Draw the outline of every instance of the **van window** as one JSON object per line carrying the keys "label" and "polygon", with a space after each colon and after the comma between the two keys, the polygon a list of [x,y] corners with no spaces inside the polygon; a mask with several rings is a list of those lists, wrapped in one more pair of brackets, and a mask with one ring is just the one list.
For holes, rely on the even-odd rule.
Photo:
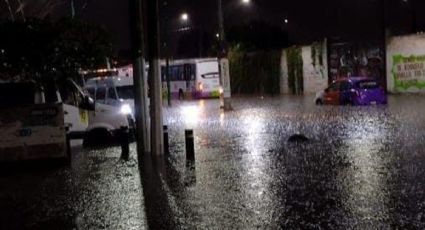
{"label": "van window", "polygon": [[85,89],[87,90],[87,91],[91,98],[95,98],[95,88],[90,87]]}
{"label": "van window", "polygon": [[77,85],[70,81],[67,81],[66,84],[62,85],[61,89],[60,87],[60,92],[63,103],[66,104],[76,106],[78,107],[81,103],[82,104],[83,97],[82,90],[81,92]]}
{"label": "van window", "polygon": [[116,87],[116,88],[118,95],[119,99],[127,100],[128,99],[134,99],[134,94],[133,87],[131,86],[118,86],[120,87]]}
{"label": "van window", "polygon": [[108,88],[107,99],[110,100],[117,100],[117,96],[115,91],[114,88],[110,87],[112,88]]}
{"label": "van window", "polygon": [[96,89],[96,91],[95,100],[98,101],[104,102],[106,97],[106,88],[104,87],[100,87]]}

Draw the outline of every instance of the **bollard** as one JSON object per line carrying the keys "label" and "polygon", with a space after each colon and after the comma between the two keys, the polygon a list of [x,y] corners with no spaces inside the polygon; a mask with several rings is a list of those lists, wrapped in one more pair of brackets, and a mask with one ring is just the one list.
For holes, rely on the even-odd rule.
{"label": "bollard", "polygon": [[169,141],[168,126],[164,125],[163,127],[163,131],[164,147],[164,153],[165,155],[169,155],[170,151],[169,150]]}
{"label": "bollard", "polygon": [[186,160],[189,161],[195,161],[195,157],[194,142],[194,137],[193,130],[185,130],[185,134],[186,150]]}
{"label": "bollard", "polygon": [[123,127],[120,128],[119,136],[122,152],[121,159],[123,159],[127,161],[129,160],[129,132],[128,127],[123,126]]}

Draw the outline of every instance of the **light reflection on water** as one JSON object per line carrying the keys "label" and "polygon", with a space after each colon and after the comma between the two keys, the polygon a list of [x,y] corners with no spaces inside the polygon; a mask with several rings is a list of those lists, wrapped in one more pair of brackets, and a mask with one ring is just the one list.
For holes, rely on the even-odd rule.
{"label": "light reflection on water", "polygon": [[[424,126],[425,121],[402,116],[409,116],[405,108],[401,109],[394,105],[387,107],[317,107],[307,98],[282,97],[261,99],[253,98],[233,99],[235,111],[223,113],[219,109],[219,101],[192,102],[184,103],[170,110],[165,119],[174,122],[171,128],[174,133],[179,133],[187,127],[195,128],[197,153],[196,170],[196,183],[191,186],[185,198],[193,205],[187,208],[196,212],[197,216],[194,221],[198,227],[218,226],[222,228],[244,228],[255,226],[262,228],[311,228],[342,229],[351,228],[366,229],[388,228],[392,226],[404,226],[399,220],[406,218],[406,214],[397,211],[401,201],[412,199],[399,192],[400,183],[407,187],[416,186],[409,181],[400,181],[400,171],[394,167],[401,155],[408,159],[403,162],[412,162],[409,152],[419,137],[425,136],[420,129],[411,131],[415,124],[399,126],[400,121],[416,122],[420,127]],[[311,142],[301,145],[287,143],[288,136],[297,133],[302,133],[313,139]],[[174,154],[181,156],[184,142],[181,135],[175,135],[173,142],[175,143]],[[417,180],[419,173],[425,173],[422,167],[414,167],[417,171],[411,172]],[[425,197],[414,194],[415,199],[425,203]],[[411,144],[400,149],[398,143],[406,141]],[[418,207],[408,209],[417,211],[410,216],[419,216]],[[413,162],[418,166],[423,163]]]}
{"label": "light reflection on water", "polygon": [[360,122],[356,119],[350,120],[347,125],[348,138],[346,141],[348,148],[345,155],[352,164],[345,176],[347,182],[343,184],[346,186],[347,198],[346,207],[355,218],[360,218],[365,223],[372,223],[378,221],[386,221],[389,217],[389,211],[387,206],[390,198],[386,186],[386,175],[381,173],[385,171],[386,163],[382,158],[381,152],[384,147],[385,138],[387,137],[387,127],[375,117],[368,116]]}

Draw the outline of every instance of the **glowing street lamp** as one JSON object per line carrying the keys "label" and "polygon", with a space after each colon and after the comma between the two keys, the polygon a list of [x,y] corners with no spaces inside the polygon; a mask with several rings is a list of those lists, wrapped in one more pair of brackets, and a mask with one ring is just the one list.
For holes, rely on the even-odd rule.
{"label": "glowing street lamp", "polygon": [[183,13],[181,16],[181,20],[184,21],[188,21],[189,19],[189,15],[187,13]]}

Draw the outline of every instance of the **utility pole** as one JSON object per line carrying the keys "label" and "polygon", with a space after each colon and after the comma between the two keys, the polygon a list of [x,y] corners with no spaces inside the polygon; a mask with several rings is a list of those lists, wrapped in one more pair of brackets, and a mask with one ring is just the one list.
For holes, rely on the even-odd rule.
{"label": "utility pole", "polygon": [[222,5],[222,0],[218,0],[218,10],[219,32],[219,55],[218,53],[219,64],[220,84],[222,88],[222,92],[220,94],[220,101],[221,105],[220,106],[223,110],[227,111],[232,110],[231,101],[231,91],[230,80],[229,65],[229,61],[227,57],[228,53],[228,50],[225,35],[224,25],[224,21]]}
{"label": "utility pole", "polygon": [[170,60],[170,56],[169,35],[169,19],[167,15],[169,12],[169,7],[168,2],[164,2],[162,6],[162,12],[166,12],[161,16],[163,19],[161,27],[162,29],[162,36],[164,36],[163,41],[163,45],[162,50],[165,57],[165,79],[167,87],[167,103],[170,108],[171,106],[171,92],[170,73],[169,68],[170,68],[169,64]]}
{"label": "utility pole", "polygon": [[387,0],[381,0],[382,14],[381,12],[382,19],[381,24],[382,22],[382,55],[383,55],[382,59],[383,61],[382,66],[383,70],[382,72],[383,76],[381,77],[380,81],[383,80],[385,91],[387,91],[387,56],[387,35],[388,37],[387,30]]}
{"label": "utility pole", "polygon": [[75,9],[74,0],[71,0],[71,18],[74,19],[75,17]]}
{"label": "utility pole", "polygon": [[160,41],[159,33],[158,0],[148,0],[147,3],[147,14],[148,18],[147,22],[148,26],[149,67],[150,87],[150,98],[151,102],[150,106],[151,124],[151,148],[153,156],[159,156],[163,154],[163,128],[162,105],[162,93],[161,80],[160,57],[159,53]]}
{"label": "utility pole", "polygon": [[145,60],[144,33],[142,7],[142,0],[129,0],[130,18],[130,22],[132,43],[133,69],[134,88],[135,98],[136,140],[139,163],[142,162],[142,157],[145,153],[149,153],[151,151],[150,144],[149,128],[147,120],[148,116],[147,95],[147,78],[145,68]]}

